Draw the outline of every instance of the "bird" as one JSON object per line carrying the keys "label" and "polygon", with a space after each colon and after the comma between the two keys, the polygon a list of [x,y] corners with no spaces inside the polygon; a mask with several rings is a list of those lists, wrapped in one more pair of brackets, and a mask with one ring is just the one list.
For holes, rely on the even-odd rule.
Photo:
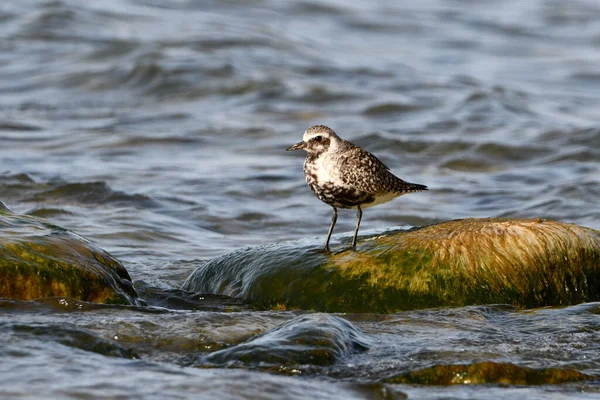
{"label": "bird", "polygon": [[387,166],[371,153],[352,143],[339,137],[332,129],[324,125],[315,125],[308,128],[303,135],[303,140],[289,147],[286,151],[303,150],[307,152],[304,164],[304,170],[306,182],[317,198],[333,208],[333,214],[324,249],[327,254],[331,252],[329,245],[332,233],[338,217],[338,209],[357,209],[357,220],[352,243],[352,250],[356,251],[357,237],[363,213],[363,209],[387,202],[404,194],[428,190],[426,185],[411,183],[404,181],[393,174]]}

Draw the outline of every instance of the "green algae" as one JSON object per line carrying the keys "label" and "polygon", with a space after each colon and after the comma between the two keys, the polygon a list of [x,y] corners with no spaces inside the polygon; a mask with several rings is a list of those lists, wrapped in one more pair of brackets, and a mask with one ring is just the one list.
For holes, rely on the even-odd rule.
{"label": "green algae", "polygon": [[388,233],[362,241],[357,252],[347,250],[334,254],[326,254],[317,250],[318,242],[299,241],[244,249],[211,260],[198,268],[183,285],[184,289],[196,292],[222,294],[240,298],[258,308],[301,309],[331,312],[370,312],[385,313],[431,307],[503,303],[525,308],[574,304],[600,299],[600,232],[591,229],[553,221],[493,219],[465,219],[409,230]]}
{"label": "green algae", "polygon": [[129,275],[123,266],[109,254],[78,235],[34,217],[13,214],[5,207],[0,207],[0,297],[25,300],[30,300],[48,297],[68,297],[91,302],[111,304],[136,304],[138,300]]}

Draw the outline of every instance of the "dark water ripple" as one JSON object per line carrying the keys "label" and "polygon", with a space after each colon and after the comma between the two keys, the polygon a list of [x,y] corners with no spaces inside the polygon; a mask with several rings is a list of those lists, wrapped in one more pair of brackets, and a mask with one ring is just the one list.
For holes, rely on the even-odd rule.
{"label": "dark water ripple", "polygon": [[[16,211],[40,216],[89,238],[124,261],[138,288],[160,312],[80,307],[60,312],[62,305],[1,304],[0,333],[11,346],[6,355],[13,370],[1,373],[9,398],[25,397],[30,386],[60,397],[190,397],[199,391],[220,397],[271,398],[304,398],[401,397],[514,398],[592,398],[599,393],[595,382],[541,387],[436,388],[381,384],[382,377],[442,364],[493,361],[533,368],[570,367],[599,377],[595,305],[523,312],[497,307],[430,311],[389,316],[343,316],[374,343],[368,351],[346,354],[326,367],[292,365],[281,369],[282,374],[312,376],[307,380],[238,370],[221,372],[179,367],[193,364],[199,354],[230,349],[296,318],[294,313],[249,311],[231,299],[202,298],[178,291],[179,284],[203,261],[240,247],[326,234],[331,210],[316,200],[304,184],[301,156],[284,152],[313,123],[329,124],[343,136],[376,153],[395,172],[407,180],[427,184],[432,190],[368,210],[363,220],[364,230],[381,230],[393,225],[419,225],[463,217],[536,217],[556,219],[600,229],[600,74],[600,5],[590,1],[468,2],[455,0],[340,2],[331,0],[301,1],[134,0],[97,2],[26,0],[0,5],[0,200]],[[86,334],[65,333],[75,341],[113,340],[118,348],[135,351],[144,361],[106,357],[83,346],[46,345],[6,326],[58,326],[63,323]],[[341,212],[338,232],[353,230],[354,214]],[[67,363],[82,380],[78,387],[59,373]],[[367,386],[345,385],[347,379],[365,379]],[[14,379],[16,373],[32,377],[30,382]],[[133,386],[124,376],[148,384]],[[213,388],[233,387],[231,393]]]}

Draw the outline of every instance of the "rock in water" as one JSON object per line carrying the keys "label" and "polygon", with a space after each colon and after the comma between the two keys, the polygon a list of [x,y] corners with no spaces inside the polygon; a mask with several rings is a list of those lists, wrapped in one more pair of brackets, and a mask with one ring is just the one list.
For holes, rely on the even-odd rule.
{"label": "rock in water", "polygon": [[78,235],[34,217],[13,214],[0,202],[0,297],[25,300],[56,296],[73,298],[91,302],[102,303],[136,304],[139,300],[131,282],[131,278],[125,268],[109,254]]}
{"label": "rock in water", "polygon": [[593,376],[585,374],[574,369],[563,369],[555,368],[535,369],[507,363],[487,362],[469,364],[449,365],[439,365],[415,371],[408,372],[383,380],[386,382],[400,384],[427,385],[463,385],[468,384],[477,385],[492,384],[515,385],[552,385],[589,380],[594,380]]}
{"label": "rock in water", "polygon": [[310,314],[297,317],[272,330],[256,336],[243,343],[213,353],[200,359],[197,366],[239,366],[250,365],[266,367],[273,367],[297,365],[331,365],[343,358],[355,352],[364,351],[369,348],[369,341],[367,337],[349,322],[341,318],[326,314]]}
{"label": "rock in water", "polygon": [[330,255],[318,251],[320,244],[316,241],[296,241],[239,250],[212,260],[199,267],[184,283],[183,288],[194,292],[222,294],[243,299],[252,305],[263,308],[309,309],[332,312],[391,312],[430,307],[504,303],[526,308],[573,304],[600,299],[600,232],[575,225],[553,221],[506,219],[463,219],[406,231],[390,232],[362,240],[357,252],[347,251]]}

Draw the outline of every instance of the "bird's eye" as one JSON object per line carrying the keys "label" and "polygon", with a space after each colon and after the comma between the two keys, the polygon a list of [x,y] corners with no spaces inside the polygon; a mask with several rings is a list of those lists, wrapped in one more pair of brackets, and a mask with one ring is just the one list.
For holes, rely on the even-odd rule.
{"label": "bird's eye", "polygon": [[322,136],[317,136],[313,139],[317,142],[321,142],[323,138]]}

